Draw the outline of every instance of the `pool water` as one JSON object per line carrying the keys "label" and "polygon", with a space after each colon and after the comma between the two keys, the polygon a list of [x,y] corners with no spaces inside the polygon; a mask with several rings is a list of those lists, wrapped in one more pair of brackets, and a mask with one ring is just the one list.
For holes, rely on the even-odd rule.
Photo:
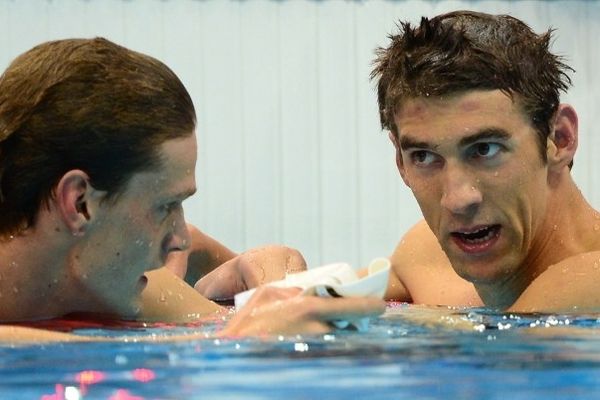
{"label": "pool water", "polygon": [[597,316],[523,315],[497,314],[482,309],[454,310],[390,304],[385,315],[372,321],[368,332],[335,331],[327,335],[263,339],[227,340],[205,339],[181,342],[143,343],[135,341],[136,336],[152,334],[159,336],[201,330],[209,332],[215,326],[175,327],[149,327],[124,330],[104,329],[80,329],[78,333],[131,337],[131,341],[115,343],[70,343],[43,345],[0,345],[0,399],[32,399],[55,400],[92,399],[128,400],[153,399],[431,399],[600,399],[600,320]]}

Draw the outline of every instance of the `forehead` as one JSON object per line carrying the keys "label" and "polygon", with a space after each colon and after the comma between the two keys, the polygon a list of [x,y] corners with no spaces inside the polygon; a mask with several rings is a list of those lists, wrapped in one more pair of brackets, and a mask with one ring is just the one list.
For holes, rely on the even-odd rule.
{"label": "forehead", "polygon": [[404,135],[411,135],[426,136],[433,133],[456,134],[462,132],[468,133],[481,128],[502,128],[508,130],[524,124],[529,125],[526,118],[517,101],[499,90],[490,91],[474,91],[437,98],[417,98],[405,100],[395,116],[395,123],[398,128],[400,137]]}
{"label": "forehead", "polygon": [[196,135],[193,133],[184,137],[166,141],[159,148],[159,152],[161,159],[159,166],[152,169],[134,174],[128,183],[126,192],[142,197],[171,196],[187,197],[195,192],[196,188],[195,179],[195,167],[197,155],[197,150]]}

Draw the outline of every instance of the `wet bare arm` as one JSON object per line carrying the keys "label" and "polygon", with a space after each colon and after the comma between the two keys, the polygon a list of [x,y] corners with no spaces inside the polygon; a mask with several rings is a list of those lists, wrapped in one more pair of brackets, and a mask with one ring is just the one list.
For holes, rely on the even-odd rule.
{"label": "wet bare arm", "polygon": [[191,224],[187,224],[191,239],[190,248],[186,251],[170,253],[166,266],[178,276],[183,279],[192,287],[199,279],[227,261],[233,259],[237,254],[213,238],[207,235]]}
{"label": "wet bare arm", "polygon": [[[224,337],[259,336],[302,334],[318,334],[330,331],[334,328],[328,321],[339,319],[348,319],[377,316],[385,311],[385,302],[375,298],[323,298],[312,296],[300,296],[300,288],[279,288],[263,286],[257,290],[245,307],[230,320],[224,329],[213,336]],[[73,342],[71,341],[115,342],[131,340],[142,342],[167,342],[203,339],[212,337],[201,331],[177,335],[148,335],[117,337],[84,336],[33,328],[28,328],[13,326],[2,326],[0,330],[0,342],[12,343]],[[158,271],[158,276],[171,274],[171,272],[163,269]],[[188,285],[181,283],[185,287],[192,290]],[[161,289],[169,286],[164,284]],[[188,310],[180,309],[180,312]]]}
{"label": "wet bare arm", "polygon": [[167,267],[145,273],[148,278],[148,284],[142,293],[141,298],[141,308],[139,319],[142,320],[168,322],[176,322],[180,323],[194,321],[213,313],[222,310],[222,308],[201,295],[177,276],[170,270]]}
{"label": "wet bare arm", "polygon": [[235,294],[258,286],[266,283],[282,279],[288,274],[302,271],[306,269],[306,263],[303,257],[297,250],[279,245],[268,245],[251,249],[228,261],[205,276],[196,283],[195,289],[208,298],[218,300],[232,299]]}

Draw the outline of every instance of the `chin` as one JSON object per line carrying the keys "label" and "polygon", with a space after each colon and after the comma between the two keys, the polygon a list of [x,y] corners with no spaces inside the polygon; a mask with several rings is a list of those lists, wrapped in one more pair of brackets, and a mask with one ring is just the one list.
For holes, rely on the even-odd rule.
{"label": "chin", "polygon": [[487,285],[491,285],[505,280],[510,275],[504,268],[504,270],[492,267],[491,269],[489,265],[485,267],[480,267],[468,266],[464,268],[460,271],[459,270],[455,270],[460,277],[474,284]]}

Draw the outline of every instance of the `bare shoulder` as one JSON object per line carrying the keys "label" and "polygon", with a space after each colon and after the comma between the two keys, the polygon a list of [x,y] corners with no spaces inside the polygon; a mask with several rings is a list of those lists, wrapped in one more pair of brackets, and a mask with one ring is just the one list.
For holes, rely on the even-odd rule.
{"label": "bare shoulder", "polygon": [[424,268],[428,270],[446,269],[451,268],[451,264],[439,244],[436,237],[430,229],[426,222],[422,220],[412,227],[405,235],[397,245],[391,258],[392,264],[395,271],[399,278],[403,281],[409,281],[415,277],[415,273],[423,272]]}
{"label": "bare shoulder", "polygon": [[509,310],[516,312],[600,312],[600,292],[599,288],[600,276],[600,251],[594,251],[573,256],[551,266],[535,279],[522,294]]}
{"label": "bare shoulder", "polygon": [[400,287],[405,289],[411,301],[418,304],[464,306],[478,306],[482,304],[472,284],[459,277],[454,271],[451,264],[435,236],[423,219],[412,227],[398,244],[391,258],[394,273],[392,277],[400,283]]}
{"label": "bare shoulder", "polygon": [[187,322],[196,320],[209,314],[221,310],[221,307],[202,296],[166,267],[145,273],[148,279],[148,284],[141,295],[141,311],[139,317],[142,320],[169,322]]}

